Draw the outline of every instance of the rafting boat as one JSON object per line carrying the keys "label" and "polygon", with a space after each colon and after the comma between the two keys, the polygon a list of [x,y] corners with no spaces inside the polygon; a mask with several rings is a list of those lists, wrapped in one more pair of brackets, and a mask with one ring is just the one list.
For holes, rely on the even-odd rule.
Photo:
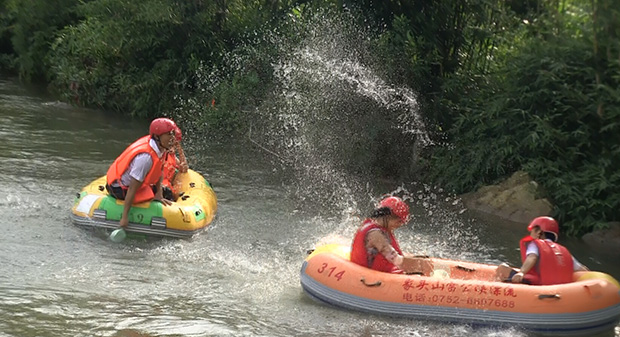
{"label": "rafting boat", "polygon": [[339,307],[378,314],[482,325],[510,325],[541,333],[566,335],[573,334],[587,334],[612,330],[620,319],[620,284],[612,276],[599,272],[574,272],[574,282],[566,284],[538,286],[500,282],[494,279],[497,266],[477,263],[431,258],[433,268],[424,275],[391,274],[372,270],[349,261],[350,247],[336,244],[327,244],[318,247],[310,253],[303,263],[300,278],[303,291],[315,300]]}
{"label": "rafting boat", "polygon": [[[165,206],[159,201],[149,201],[133,205],[129,213],[129,224],[126,230],[129,233],[140,233],[155,236],[182,238],[189,238],[205,228],[212,222],[217,210],[217,198],[209,182],[199,173],[190,169],[187,173],[179,173],[177,177],[180,190],[178,199],[169,206]],[[72,220],[74,224],[83,226],[110,229],[118,229],[123,207],[123,202],[109,195],[105,189],[106,175],[95,180],[83,188],[77,195],[72,210]]]}

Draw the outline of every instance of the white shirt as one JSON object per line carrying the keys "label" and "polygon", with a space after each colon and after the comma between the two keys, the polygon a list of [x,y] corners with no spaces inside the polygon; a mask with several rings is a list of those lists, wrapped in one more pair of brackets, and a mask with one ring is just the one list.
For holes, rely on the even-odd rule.
{"label": "white shirt", "polygon": [[[143,182],[150,170],[153,164],[153,162],[149,153],[140,153],[134,157],[131,162],[128,169],[122,174],[121,179],[121,183],[125,186],[129,186],[132,177],[138,181]],[[155,140],[151,138],[149,144],[156,153],[159,158],[161,158],[163,154],[163,151],[160,151]],[[118,183],[115,182],[112,186],[118,186]]]}

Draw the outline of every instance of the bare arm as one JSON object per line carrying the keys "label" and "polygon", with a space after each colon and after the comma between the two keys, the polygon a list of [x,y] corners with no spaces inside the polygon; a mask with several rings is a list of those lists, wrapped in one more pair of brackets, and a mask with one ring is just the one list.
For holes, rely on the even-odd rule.
{"label": "bare arm", "polygon": [[163,178],[161,176],[160,178],[156,185],[156,191],[155,195],[154,200],[160,201],[162,203],[167,206],[172,204],[172,202],[170,200],[163,198],[163,193],[162,182]]}
{"label": "bare arm", "polygon": [[180,143],[176,143],[176,147],[178,151],[179,159],[179,171],[182,173],[186,173],[188,170],[188,163],[185,155]]}
{"label": "bare arm", "polygon": [[409,254],[405,256],[400,255],[393,247],[385,235],[380,230],[373,230],[368,233],[367,240],[367,246],[375,248],[378,252],[384,256],[388,261],[404,271],[406,273],[422,273],[428,276],[433,269],[433,266],[429,259],[425,258],[414,257]]}
{"label": "bare arm", "polygon": [[521,283],[523,280],[524,275],[528,273],[535,265],[539,257],[535,254],[528,254],[521,268],[519,272],[514,275],[513,274],[512,281],[514,283]]}
{"label": "bare arm", "polygon": [[370,230],[367,235],[367,247],[371,247],[374,248],[390,262],[398,266],[402,263],[403,257],[394,249],[385,235],[379,230]]}
{"label": "bare arm", "polygon": [[399,267],[406,273],[420,273],[427,276],[434,270],[433,264],[429,258],[423,257],[404,257],[402,264]]}
{"label": "bare arm", "polygon": [[128,218],[128,214],[135,198],[135,194],[141,185],[143,183],[139,181],[132,177],[125,197],[124,204],[123,212],[120,221],[120,227],[127,227],[129,223]]}

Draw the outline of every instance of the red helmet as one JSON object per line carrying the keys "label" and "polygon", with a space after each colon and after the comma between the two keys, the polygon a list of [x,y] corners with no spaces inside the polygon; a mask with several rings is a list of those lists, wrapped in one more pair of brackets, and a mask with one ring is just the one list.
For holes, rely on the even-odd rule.
{"label": "red helmet", "polygon": [[380,202],[379,207],[385,207],[389,208],[392,213],[400,218],[404,223],[408,222],[409,218],[409,207],[403,200],[398,197],[391,196],[384,199]]}
{"label": "red helmet", "polygon": [[527,228],[530,232],[534,227],[539,226],[542,231],[546,233],[553,233],[554,237],[553,241],[556,242],[558,238],[559,234],[559,226],[556,220],[551,217],[547,216],[543,216],[535,218],[531,221]]}
{"label": "red helmet", "polygon": [[159,136],[168,132],[173,131],[177,128],[178,128],[175,123],[175,122],[170,119],[166,118],[158,118],[156,119],[155,119],[151,122],[149,131],[150,135],[154,135]]}
{"label": "red helmet", "polygon": [[180,142],[182,139],[182,134],[181,129],[177,126],[176,125],[174,132],[175,130],[175,137],[177,142]]}

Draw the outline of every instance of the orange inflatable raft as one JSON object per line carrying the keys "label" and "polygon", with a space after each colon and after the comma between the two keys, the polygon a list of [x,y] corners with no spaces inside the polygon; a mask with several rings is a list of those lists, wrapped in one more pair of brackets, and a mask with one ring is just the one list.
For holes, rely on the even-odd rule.
{"label": "orange inflatable raft", "polygon": [[378,314],[487,325],[512,325],[538,332],[564,335],[593,333],[612,330],[620,319],[620,284],[611,276],[598,272],[576,272],[572,283],[559,285],[537,286],[507,283],[495,281],[495,272],[498,266],[484,264],[431,258],[433,270],[424,275],[391,274],[376,271],[360,266],[349,261],[350,246],[329,244],[318,247],[304,261],[301,271],[301,284],[305,293],[316,300],[340,307]]}

